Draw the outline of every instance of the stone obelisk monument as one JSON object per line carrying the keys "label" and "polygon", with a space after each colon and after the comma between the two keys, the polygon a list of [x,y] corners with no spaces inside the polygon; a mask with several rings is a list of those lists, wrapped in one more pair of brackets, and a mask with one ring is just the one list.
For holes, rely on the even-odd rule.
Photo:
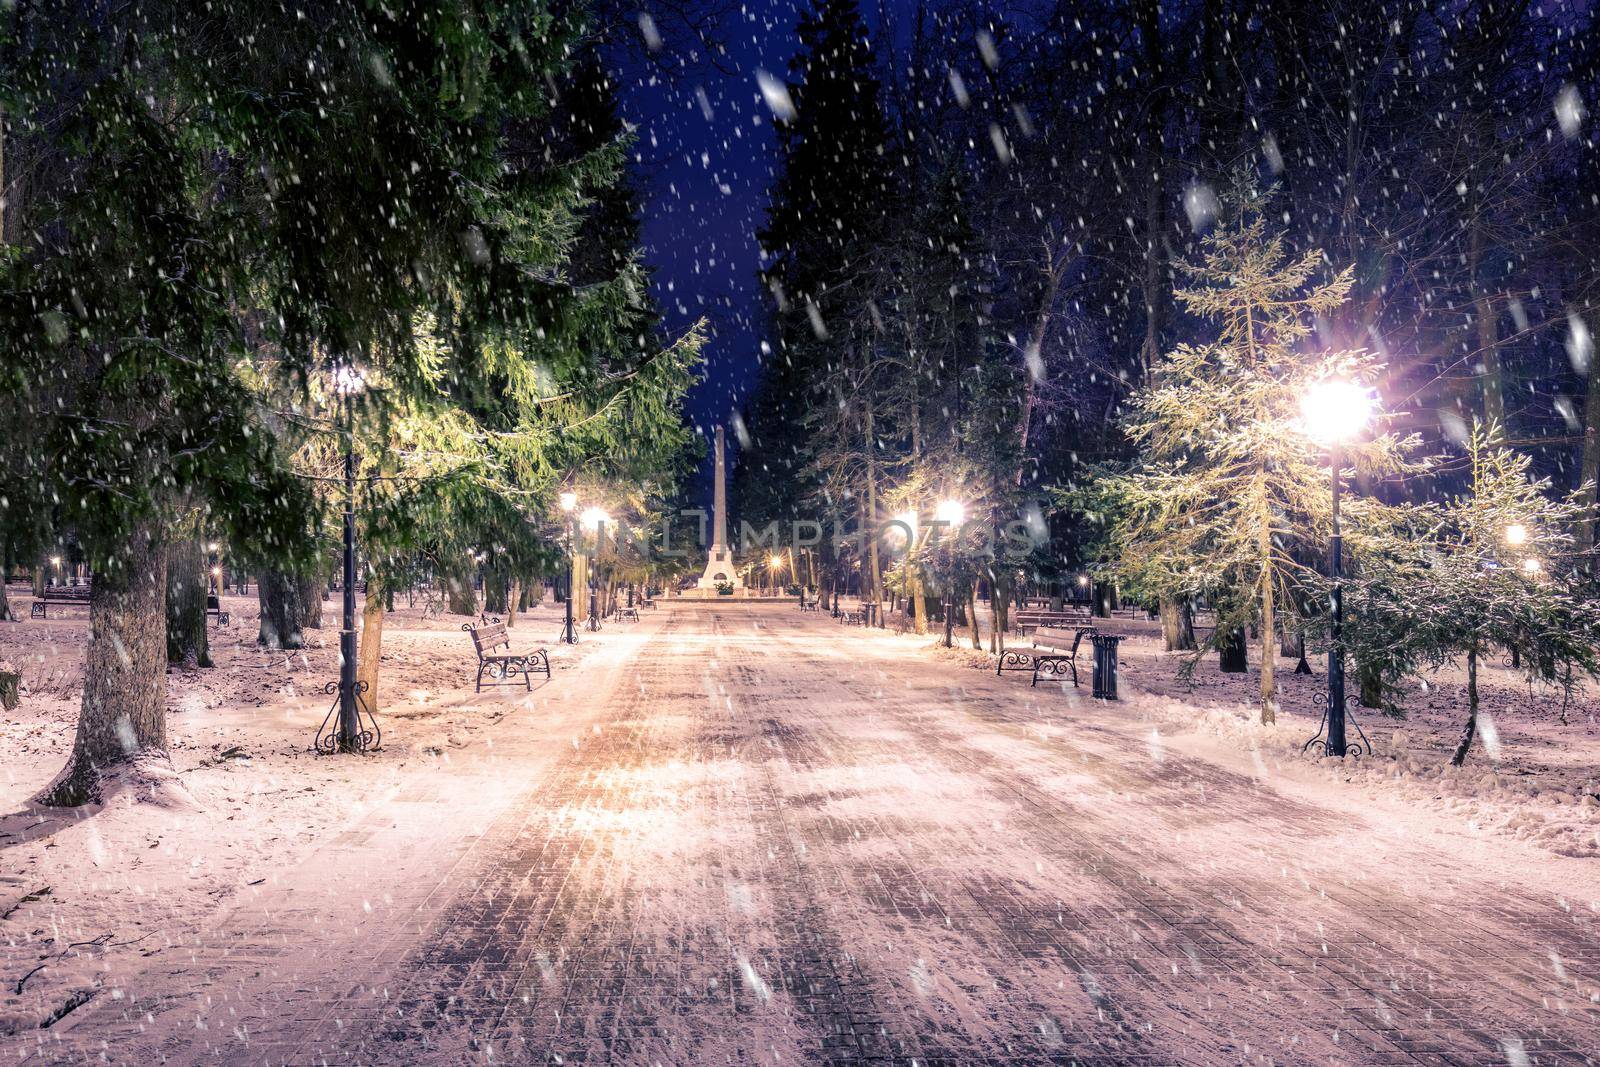
{"label": "stone obelisk monument", "polygon": [[724,429],[720,424],[715,430],[715,464],[713,538],[704,572],[697,583],[697,588],[715,593],[717,585],[730,584],[737,590],[743,588],[743,581],[735,567],[732,553],[728,543],[726,523],[726,476],[724,446]]}

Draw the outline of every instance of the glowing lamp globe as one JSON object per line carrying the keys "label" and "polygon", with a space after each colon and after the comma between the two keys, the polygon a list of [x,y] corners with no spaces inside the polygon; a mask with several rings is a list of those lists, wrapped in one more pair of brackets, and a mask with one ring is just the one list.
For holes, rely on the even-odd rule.
{"label": "glowing lamp globe", "polygon": [[936,517],[942,522],[952,526],[957,526],[963,522],[965,514],[965,508],[961,502],[954,500],[945,500],[938,505],[936,511]]}
{"label": "glowing lamp globe", "polygon": [[1504,536],[1507,544],[1515,546],[1524,544],[1527,539],[1527,528],[1521,524],[1511,524],[1506,527]]}
{"label": "glowing lamp globe", "polygon": [[1525,574],[1531,577],[1536,576],[1541,572],[1542,566],[1539,560],[1530,558],[1523,561],[1522,565],[1522,569]]}
{"label": "glowing lamp globe", "polygon": [[1332,379],[1314,385],[1304,399],[1302,407],[1305,430],[1312,439],[1324,445],[1342,442],[1358,434],[1369,423],[1375,404],[1371,391],[1348,381]]}
{"label": "glowing lamp globe", "polygon": [[584,511],[581,517],[582,524],[589,529],[594,529],[610,521],[610,516],[602,509],[595,506]]}
{"label": "glowing lamp globe", "polygon": [[562,492],[559,497],[560,506],[563,511],[569,513],[575,509],[577,504],[577,495],[572,492]]}

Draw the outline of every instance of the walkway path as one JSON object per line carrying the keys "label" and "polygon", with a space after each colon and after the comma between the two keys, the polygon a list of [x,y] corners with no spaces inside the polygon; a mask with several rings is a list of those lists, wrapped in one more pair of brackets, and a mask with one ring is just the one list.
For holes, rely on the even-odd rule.
{"label": "walkway path", "polygon": [[[453,787],[425,781],[330,846],[371,876],[312,897],[290,877],[181,970],[148,977],[139,997],[77,1016],[59,1053],[95,1053],[106,1034],[112,1060],[164,1053],[179,1062],[366,1063],[559,1062],[759,1063],[1582,1062],[1600,1050],[1600,929],[1592,903],[1483,869],[1427,834],[1401,833],[1163,745],[1114,709],[957,666],[783,605],[670,607],[557,681],[570,709],[508,719],[489,759],[464,763]],[[449,827],[460,841],[444,850],[426,825]],[[295,949],[326,930],[327,955]],[[387,901],[361,901],[388,874]]]}

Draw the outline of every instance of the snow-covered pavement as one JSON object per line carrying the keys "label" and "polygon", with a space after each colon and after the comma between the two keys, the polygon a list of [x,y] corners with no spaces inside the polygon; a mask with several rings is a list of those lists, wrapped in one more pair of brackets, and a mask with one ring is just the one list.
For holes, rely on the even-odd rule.
{"label": "snow-covered pavement", "polygon": [[964,667],[907,639],[843,627],[785,604],[669,604],[634,627],[610,630],[572,667],[438,769],[422,769],[244,896],[194,946],[155,956],[49,1030],[6,1047],[13,1061],[360,1063],[1256,1062],[1585,1063],[1600,1050],[1600,910],[1591,861],[1537,855],[1516,841],[1462,839],[1263,769],[1260,759],[1158,734],[1131,704],[1098,705],[1077,693]]}

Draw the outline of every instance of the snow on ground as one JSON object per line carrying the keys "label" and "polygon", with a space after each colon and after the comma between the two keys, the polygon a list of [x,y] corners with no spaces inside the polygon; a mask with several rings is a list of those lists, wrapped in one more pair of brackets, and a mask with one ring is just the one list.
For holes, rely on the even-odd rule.
{"label": "snow on ground", "polygon": [[[231,624],[211,631],[212,670],[168,672],[169,767],[147,766],[102,809],[46,809],[30,802],[66,763],[81,695],[87,609],[52,606],[53,619],[0,624],[0,657],[22,667],[23,703],[0,724],[0,956],[0,1036],[32,1030],[99,989],[108,970],[131,959],[182,951],[237,898],[339,831],[354,817],[392,797],[418,773],[448,767],[452,755],[529,701],[519,686],[473,697],[475,662],[463,615],[422,619],[422,607],[402,607],[385,625],[383,664],[383,758],[318,757],[309,746],[333,699],[321,687],[338,676],[337,596],[326,604],[322,629],[307,629],[307,648],[293,652],[262,651],[255,644],[259,614],[256,597],[224,596]],[[553,644],[560,624],[554,605],[517,618],[512,641],[549,648],[557,677],[581,651]]]}
{"label": "snow on ground", "polygon": [[[1301,751],[1317,732],[1326,690],[1325,663],[1315,657],[1312,676],[1293,674],[1294,659],[1279,657],[1276,667],[1281,705],[1275,727],[1259,724],[1259,655],[1252,641],[1249,674],[1221,674],[1215,654],[1208,654],[1188,677],[1182,672],[1187,656],[1163,652],[1158,622],[1120,616],[1097,622],[1103,629],[1128,636],[1119,649],[1122,704],[1151,723],[1157,746],[1171,735],[1194,734],[1193,746],[1221,759],[1228,747],[1270,759],[1275,771],[1322,779],[1448,816],[1471,834],[1494,833],[1527,840],[1562,856],[1600,856],[1600,692],[1592,684],[1565,708],[1559,691],[1530,686],[1520,673],[1494,661],[1480,666],[1480,733],[1462,768],[1450,767],[1450,757],[1461,736],[1466,714],[1465,670],[1445,668],[1408,687],[1399,701],[1404,719],[1358,706],[1353,676],[1349,681],[1348,713],[1374,745],[1372,755],[1359,759],[1316,758]],[[975,667],[994,668],[994,656],[972,652],[969,641],[961,652],[937,650]],[[1086,642],[1079,659],[1085,688],[1091,652]],[[1041,680],[1040,687],[1070,688],[1070,684]],[[1029,640],[1011,637],[1008,644],[1026,648]],[[1347,730],[1350,741],[1360,740],[1354,725]],[[1203,744],[1206,734],[1221,743]]]}
{"label": "snow on ground", "polygon": [[334,631],[293,665],[253,649],[253,606],[240,599],[215,671],[172,677],[172,777],[153,769],[103,810],[66,818],[25,805],[66,759],[82,622],[0,624],[0,655],[33,663],[48,680],[3,727],[0,916],[0,1062],[652,1062],[977,1061],[1586,1062],[1600,1042],[1600,883],[1584,786],[1596,765],[1591,704],[1574,707],[1564,729],[1499,672],[1488,685],[1500,750],[1474,752],[1467,771],[1436,775],[1460,724],[1447,701],[1460,679],[1434,678],[1404,723],[1363,717],[1378,753],[1344,765],[1301,756],[1320,679],[1287,676],[1279,726],[1253,725],[1254,676],[1220,676],[1208,662],[1189,689],[1147,623],[1124,621],[1122,702],[1094,702],[1085,688],[996,675],[987,654],[936,649],[934,637],[847,628],[783,604],[675,604],[561,650],[552,606],[516,628],[558,657],[552,684],[473,697],[470,646],[458,620],[403,617],[385,633],[392,675],[383,754],[319,759],[306,752],[334,672]]}

